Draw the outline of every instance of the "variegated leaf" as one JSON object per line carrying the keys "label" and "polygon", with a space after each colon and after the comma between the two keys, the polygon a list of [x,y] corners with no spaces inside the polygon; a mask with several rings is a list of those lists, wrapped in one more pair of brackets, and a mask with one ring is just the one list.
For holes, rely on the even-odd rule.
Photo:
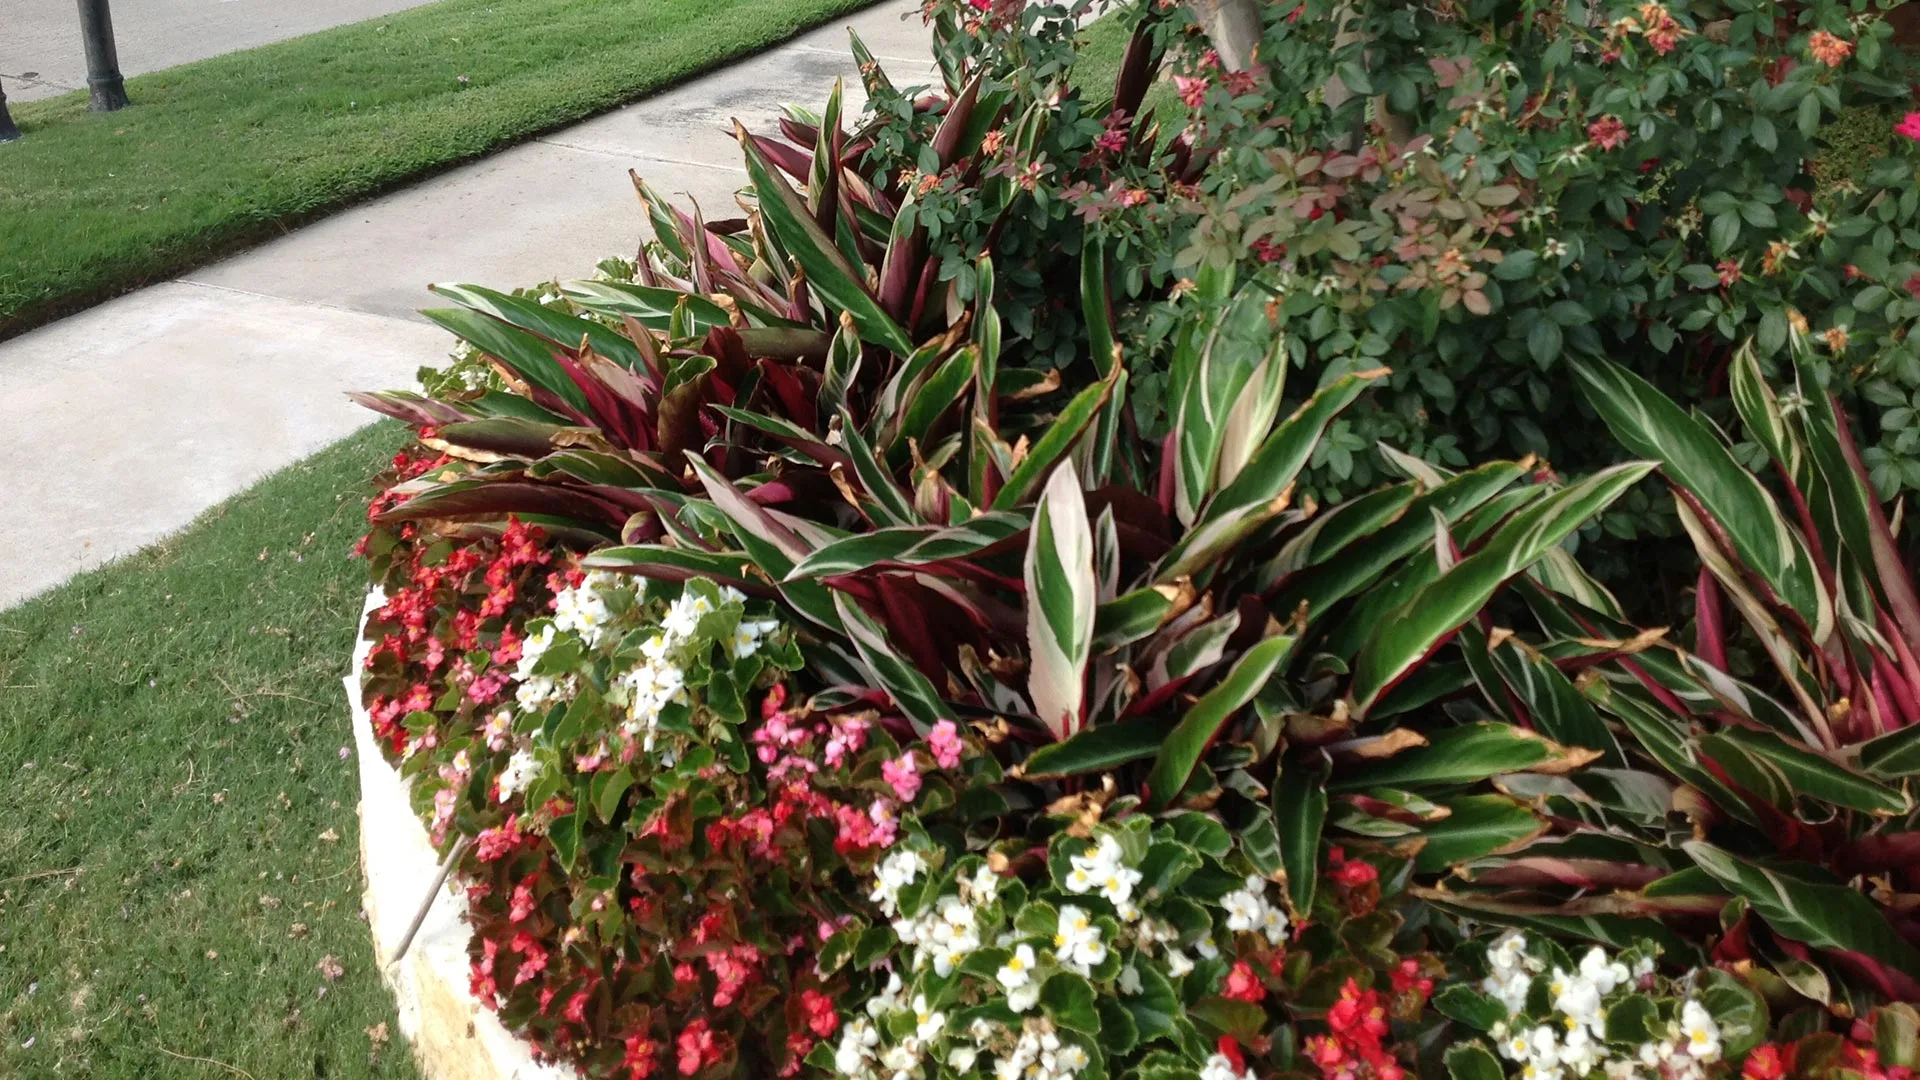
{"label": "variegated leaf", "polygon": [[1482,608],[1500,587],[1597,515],[1652,469],[1651,462],[1634,462],[1610,468],[1537,501],[1508,520],[1479,549],[1461,560],[1453,569],[1417,592],[1385,622],[1380,631],[1356,657],[1350,695],[1356,717],[1363,717],[1376,699],[1417,665],[1421,659]]}
{"label": "variegated leaf", "polygon": [[1587,390],[1587,398],[1614,434],[1632,453],[1659,461],[1662,471],[1678,488],[1691,495],[1726,534],[1737,557],[1812,629],[1817,641],[1824,641],[1832,626],[1832,606],[1804,544],[1788,525],[1775,501],[1753,475],[1742,468],[1713,432],[1636,374],[1612,362],[1575,359],[1568,362]]}
{"label": "variegated leaf", "polygon": [[889,639],[884,626],[870,615],[845,593],[834,592],[832,600],[840,622],[864,665],[901,711],[923,736],[940,720],[956,720],[955,716],[930,679],[902,657],[900,651]]}
{"label": "variegated leaf", "polygon": [[879,529],[868,533],[858,533],[818,549],[796,564],[788,580],[825,577],[856,572],[878,565],[912,566],[968,557],[1007,542],[1026,530],[1031,520],[1026,512],[995,512],[977,515],[954,527],[908,526]]}
{"label": "variegated leaf", "polygon": [[1094,632],[1097,585],[1093,560],[1093,540],[1078,476],[1070,460],[1061,462],[1049,478],[1034,513],[1024,571],[1030,657],[1029,694],[1039,718],[1056,739],[1065,739],[1081,729],[1084,719],[1086,670]]}

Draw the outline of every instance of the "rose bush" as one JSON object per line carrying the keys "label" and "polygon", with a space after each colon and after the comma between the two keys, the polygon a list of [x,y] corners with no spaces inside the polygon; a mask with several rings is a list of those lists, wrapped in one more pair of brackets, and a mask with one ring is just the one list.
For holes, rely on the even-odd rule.
{"label": "rose bush", "polygon": [[[1169,71],[1185,108],[1075,116],[1070,139],[1015,149],[1006,169],[1053,179],[1033,204],[1047,240],[1124,253],[1115,283],[1126,337],[1164,349],[1174,298],[1228,267],[1272,272],[1292,362],[1321,381],[1394,359],[1395,375],[1324,444],[1308,478],[1317,496],[1363,490],[1391,471],[1370,449],[1381,440],[1450,468],[1489,452],[1539,455],[1576,474],[1610,461],[1614,452],[1571,382],[1565,357],[1609,357],[1728,422],[1722,406],[1733,349],[1752,338],[1770,374],[1779,376],[1789,333],[1813,334],[1820,377],[1858,418],[1873,484],[1884,497],[1920,484],[1920,429],[1914,421],[1920,362],[1909,332],[1920,315],[1919,157],[1909,127],[1874,121],[1874,153],[1843,176],[1817,179],[1835,121],[1911,101],[1912,62],[1885,47],[1891,30],[1872,3],[1523,5],[1486,0],[1421,7],[1314,0],[1256,5],[1265,30],[1252,64],[1230,71],[1184,4],[1125,5],[1112,17],[1139,21],[1136,54]],[[1049,73],[1072,58],[1060,20],[1092,7],[935,2],[929,8],[953,28],[950,49],[1032,96],[1051,92],[1044,75],[1001,74],[1008,57]],[[1614,537],[1675,534],[1678,526],[1649,492],[1637,492],[1602,519]],[[1165,356],[1140,372],[1133,403],[1147,436],[1165,432],[1173,409]],[[949,254],[949,273],[979,253],[963,245]],[[1618,548],[1601,568],[1620,577]]]}

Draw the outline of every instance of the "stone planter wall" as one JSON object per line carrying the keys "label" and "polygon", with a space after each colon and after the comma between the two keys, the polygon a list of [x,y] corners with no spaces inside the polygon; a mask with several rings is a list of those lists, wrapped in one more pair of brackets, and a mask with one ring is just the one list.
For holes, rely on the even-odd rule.
{"label": "stone planter wall", "polygon": [[[352,718],[360,780],[360,846],[366,885],[363,901],[382,975],[397,1000],[401,1034],[407,1039],[426,1080],[578,1080],[577,1072],[535,1062],[528,1046],[507,1032],[490,1009],[483,1007],[468,991],[470,932],[464,920],[464,899],[450,886],[436,900],[403,960],[397,965],[390,962],[437,873],[439,858],[410,804],[407,785],[382,756],[361,698],[358,674],[371,645],[363,638],[356,643],[352,672],[344,681]],[[367,611],[385,602],[377,589],[369,596]]]}

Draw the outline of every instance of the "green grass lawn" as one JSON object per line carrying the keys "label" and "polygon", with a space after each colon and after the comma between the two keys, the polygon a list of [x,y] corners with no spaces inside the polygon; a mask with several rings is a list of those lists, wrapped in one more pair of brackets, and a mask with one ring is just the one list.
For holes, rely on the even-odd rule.
{"label": "green grass lawn", "polygon": [[[1131,35],[1118,18],[1097,19],[1080,31],[1081,50],[1071,76],[1072,82],[1087,94],[1110,97]],[[1186,120],[1187,111],[1163,69],[1141,104],[1141,114],[1152,112],[1164,133],[1176,133]]]}
{"label": "green grass lawn", "polygon": [[[367,579],[350,549],[363,529],[368,479],[405,439],[400,426],[385,422],[271,477],[169,540],[0,615],[0,1076],[288,1080],[415,1077],[359,911],[357,777],[342,686]],[[330,958],[344,970],[331,980],[321,968]]]}
{"label": "green grass lawn", "polygon": [[85,93],[11,105],[26,138],[0,147],[0,337],[199,264],[359,198],[623,103],[866,4],[872,0],[441,0],[394,15],[132,78],[127,85],[134,106],[114,114],[87,114]]}

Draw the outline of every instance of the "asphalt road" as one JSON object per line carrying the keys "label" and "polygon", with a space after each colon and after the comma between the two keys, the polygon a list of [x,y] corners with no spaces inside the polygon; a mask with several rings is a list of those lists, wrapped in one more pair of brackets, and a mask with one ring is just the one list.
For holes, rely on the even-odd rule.
{"label": "asphalt road", "polygon": [[[129,76],[284,39],[413,7],[430,0],[112,0],[111,7],[121,71]],[[55,95],[86,86],[86,62],[78,24],[76,0],[0,0],[0,83],[9,99],[24,100]]]}

